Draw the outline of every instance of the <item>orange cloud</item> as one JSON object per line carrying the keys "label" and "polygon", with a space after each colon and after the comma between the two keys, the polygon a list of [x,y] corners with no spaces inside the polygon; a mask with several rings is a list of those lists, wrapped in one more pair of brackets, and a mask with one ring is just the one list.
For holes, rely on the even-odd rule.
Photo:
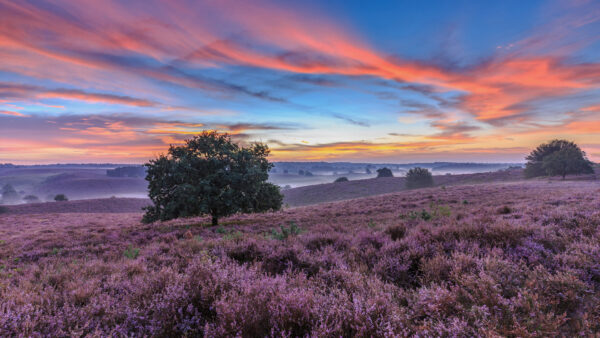
{"label": "orange cloud", "polygon": [[22,117],[26,117],[29,116],[18,112],[12,111],[0,111],[0,114],[7,115],[17,116]]}

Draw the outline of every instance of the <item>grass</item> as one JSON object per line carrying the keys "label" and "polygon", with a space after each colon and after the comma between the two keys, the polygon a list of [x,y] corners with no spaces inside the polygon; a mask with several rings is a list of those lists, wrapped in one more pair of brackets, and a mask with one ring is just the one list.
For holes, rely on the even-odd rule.
{"label": "grass", "polygon": [[[189,226],[207,222],[206,218],[185,219],[146,225],[140,223],[141,214],[71,214],[23,215],[7,214],[0,216],[0,237],[7,242],[0,246],[0,336],[309,336],[593,336],[600,331],[600,181],[560,182],[531,181],[514,184],[489,184],[417,190],[317,206],[296,208],[274,213],[233,216],[224,220],[222,227]],[[506,205],[511,213],[497,212]]]}
{"label": "grass", "polygon": [[139,255],[140,254],[140,250],[139,248],[135,248],[131,246],[130,247],[126,249],[123,253],[123,256],[129,259],[136,259]]}

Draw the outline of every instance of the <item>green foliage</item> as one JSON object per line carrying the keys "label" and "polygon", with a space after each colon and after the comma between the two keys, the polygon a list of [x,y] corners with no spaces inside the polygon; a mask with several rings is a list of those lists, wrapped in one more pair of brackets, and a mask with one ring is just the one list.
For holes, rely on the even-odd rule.
{"label": "green foliage", "polygon": [[428,169],[424,168],[416,167],[411,169],[407,172],[406,179],[406,187],[409,189],[427,187],[433,186],[433,179],[431,174]]}
{"label": "green foliage", "polygon": [[244,238],[244,236],[242,232],[238,231],[230,231],[230,232],[224,235],[223,238],[225,240],[240,240]]}
{"label": "green foliage", "polygon": [[135,248],[131,246],[123,252],[123,255],[127,258],[131,259],[135,259],[139,256],[140,250],[139,248]]}
{"label": "green foliage", "polygon": [[405,219],[409,219],[414,220],[421,219],[427,221],[435,219],[439,219],[445,217],[449,217],[451,214],[451,209],[449,206],[441,205],[437,205],[434,203],[430,203],[429,210],[422,209],[421,211],[411,211],[405,214],[401,214],[399,218]]}
{"label": "green foliage", "polygon": [[343,182],[347,182],[349,181],[347,177],[339,177],[333,182],[336,183]]}
{"label": "green foliage", "polygon": [[302,230],[295,222],[291,221],[290,223],[289,221],[289,227],[281,226],[280,227],[281,230],[279,231],[275,229],[272,229],[270,236],[271,238],[279,240],[284,240],[291,236],[294,236],[299,234],[303,231]]}
{"label": "green foliage", "polygon": [[430,204],[430,208],[432,215],[432,217],[436,219],[438,218],[445,217],[449,217],[451,214],[451,209],[449,206],[443,205],[437,205],[432,203]]}
{"label": "green foliage", "polygon": [[59,202],[64,201],[68,201],[68,197],[67,199],[66,195],[62,194],[59,194],[54,197],[55,202],[56,201]]}
{"label": "green foliage", "polygon": [[205,130],[203,133],[189,140],[182,146],[171,146],[167,155],[162,155],[146,164],[148,169],[146,179],[149,183],[149,195],[154,205],[146,208],[146,213],[143,220],[147,222],[202,215],[212,215],[212,225],[217,225],[219,218],[240,212],[245,213],[262,212],[281,209],[283,199],[278,186],[267,182],[268,172],[273,166],[266,158],[270,152],[265,144],[256,143],[247,148],[241,147],[231,142],[230,135]]}
{"label": "green foliage", "polygon": [[564,179],[567,174],[593,173],[593,169],[589,162],[582,156],[582,152],[572,147],[564,148],[547,156],[543,159],[542,166],[548,175],[549,176],[554,176],[559,175]]}
{"label": "green foliage", "polygon": [[384,168],[377,169],[377,176],[378,178],[385,177],[393,177],[393,175],[392,171],[388,168],[384,167]]}
{"label": "green foliage", "polygon": [[526,157],[527,161],[525,172],[525,176],[529,178],[543,176],[547,175],[552,176],[559,175],[564,178],[567,174],[578,174],[593,173],[592,163],[586,158],[586,154],[575,143],[565,140],[553,140],[539,146],[535,149]]}
{"label": "green foliage", "polygon": [[378,225],[372,220],[370,220],[367,225],[368,225],[368,227],[372,229],[376,227]]}

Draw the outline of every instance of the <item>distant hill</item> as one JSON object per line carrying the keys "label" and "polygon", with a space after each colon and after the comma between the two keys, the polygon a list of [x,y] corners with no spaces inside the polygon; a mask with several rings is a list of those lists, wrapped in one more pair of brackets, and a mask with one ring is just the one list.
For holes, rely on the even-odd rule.
{"label": "distant hill", "polygon": [[7,214],[36,214],[59,213],[141,213],[143,207],[147,206],[151,203],[149,199],[135,198],[106,198],[102,199],[94,199],[59,202],[52,202],[25,204],[6,206]]}
{"label": "distant hill", "polygon": [[[335,183],[319,184],[284,190],[284,203],[290,206],[300,206],[365,197],[401,191],[405,189],[405,177],[394,177],[390,178],[377,178]],[[522,169],[510,169],[493,172],[469,174],[449,175],[440,175],[434,176],[434,186],[448,185],[469,184],[493,182],[513,181],[523,179],[523,173]]]}

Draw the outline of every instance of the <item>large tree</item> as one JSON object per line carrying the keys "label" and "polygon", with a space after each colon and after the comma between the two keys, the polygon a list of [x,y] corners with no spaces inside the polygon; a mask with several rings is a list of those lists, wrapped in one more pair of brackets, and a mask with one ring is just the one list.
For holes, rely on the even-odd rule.
{"label": "large tree", "polygon": [[575,143],[570,141],[557,139],[541,145],[534,150],[526,157],[527,161],[525,172],[526,177],[550,176],[559,175],[564,178],[567,174],[578,174],[593,173],[592,163],[586,158],[586,154]]}
{"label": "large tree", "polygon": [[167,156],[162,155],[146,164],[148,169],[146,178],[149,182],[149,195],[154,205],[146,208],[144,222],[202,215],[211,215],[213,225],[217,225],[219,218],[238,213],[262,212],[281,208],[283,198],[278,187],[267,182],[268,171],[274,166],[266,160],[270,150],[265,144],[255,143],[248,147],[242,147],[232,142],[230,136],[212,131],[206,131],[201,134],[188,140],[181,146],[170,146]]}

